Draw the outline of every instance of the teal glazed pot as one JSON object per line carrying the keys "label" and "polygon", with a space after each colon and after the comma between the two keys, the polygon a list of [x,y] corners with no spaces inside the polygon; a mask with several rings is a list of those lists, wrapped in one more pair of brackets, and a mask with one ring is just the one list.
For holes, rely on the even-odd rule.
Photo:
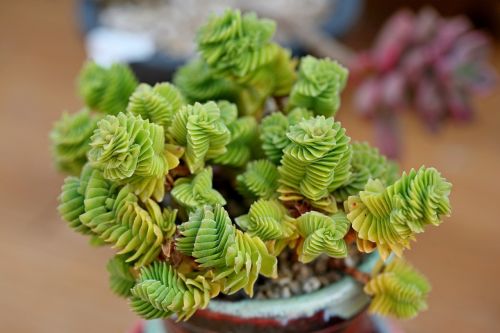
{"label": "teal glazed pot", "polygon": [[[149,325],[150,327],[157,326],[156,330],[144,328],[145,333],[161,332],[170,333],[210,333],[214,332],[227,333],[231,332],[238,333],[282,333],[315,332],[319,333],[334,332],[356,333],[371,332],[384,332],[374,320],[365,313],[370,300],[368,296],[362,291],[362,286],[350,277],[346,276],[339,281],[329,286],[310,293],[283,299],[257,300],[245,300],[233,302],[217,300],[212,300],[206,309],[197,311],[195,315],[185,322],[176,322],[170,318]],[[378,259],[378,255],[374,253],[365,257],[358,269],[369,274]]]}

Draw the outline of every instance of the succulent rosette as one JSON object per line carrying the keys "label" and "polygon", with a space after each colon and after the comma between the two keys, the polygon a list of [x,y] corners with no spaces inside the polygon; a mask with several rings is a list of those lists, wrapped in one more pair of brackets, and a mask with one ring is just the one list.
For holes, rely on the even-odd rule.
{"label": "succulent rosette", "polygon": [[[428,288],[422,277],[400,259],[390,264],[390,253],[400,257],[413,239],[431,225],[437,226],[450,211],[449,197],[451,186],[434,168],[423,168],[400,175],[396,166],[368,144],[352,142],[343,125],[334,118],[347,77],[347,70],[334,60],[309,57],[292,59],[289,52],[271,41],[275,23],[232,10],[212,19],[200,29],[197,41],[201,57],[179,69],[173,84],[165,82],[154,85],[138,84],[129,69],[119,64],[106,68],[90,63],[84,67],[79,82],[88,110],[63,118],[55,127],[52,137],[56,163],[71,174],[64,182],[59,200],[59,213],[72,229],[90,238],[92,245],[110,245],[117,252],[107,265],[111,290],[118,295],[129,299],[132,309],[145,319],[174,316],[179,320],[187,320],[200,309],[206,308],[211,299],[223,294],[227,297],[253,297],[259,279],[278,277],[278,259],[282,253],[305,265],[321,257],[344,266],[353,252],[364,253],[378,251],[382,259],[379,268],[363,282],[366,293],[373,298],[371,309],[381,314],[410,317],[424,308]],[[108,114],[101,117],[94,115],[94,111]],[[277,97],[288,97],[275,104]]]}

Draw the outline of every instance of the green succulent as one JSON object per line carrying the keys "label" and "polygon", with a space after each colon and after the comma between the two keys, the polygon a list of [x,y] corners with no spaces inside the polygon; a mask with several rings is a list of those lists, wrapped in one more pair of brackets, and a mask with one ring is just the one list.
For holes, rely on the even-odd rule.
{"label": "green succulent", "polygon": [[209,101],[226,100],[233,102],[238,102],[240,93],[241,87],[230,80],[216,75],[204,61],[199,59],[194,59],[183,66],[174,74],[174,83],[190,103],[200,102],[201,103]]}
{"label": "green succulent", "polygon": [[358,194],[359,192],[363,190],[367,182],[371,179],[378,179],[386,185],[391,185],[398,176],[397,166],[380,153],[376,148],[372,147],[367,143],[355,142],[351,144],[352,150],[351,171],[351,175],[346,183],[342,186],[336,189],[333,193],[338,202],[344,202],[349,196]]}
{"label": "green succulent", "polygon": [[297,220],[297,229],[299,234],[304,240],[299,250],[300,260],[305,263],[309,262],[315,259],[321,254],[325,254],[331,257],[338,258],[343,258],[347,257],[347,246],[344,238],[350,227],[350,223],[343,212],[339,212],[333,215],[328,216],[318,212],[312,211],[300,216]]}
{"label": "green succulent", "polygon": [[400,259],[395,259],[385,267],[383,271],[375,276],[365,285],[364,289],[367,294],[373,297],[369,310],[382,315],[391,315],[397,318],[404,319],[414,318],[420,312],[427,309],[426,299],[430,290],[430,286],[426,278],[423,276],[407,263]]}
{"label": "green succulent", "polygon": [[219,205],[216,206],[205,206],[190,214],[189,221],[179,225],[181,236],[176,242],[177,248],[183,253],[193,257],[200,267],[213,270],[213,282],[220,281],[222,285],[222,292],[232,294],[243,288],[251,297],[253,293],[253,286],[259,274],[269,277],[277,277],[277,264],[276,257],[270,255],[262,240],[258,237],[253,237],[234,228],[227,212]]}
{"label": "green succulent", "polygon": [[231,139],[231,134],[222,117],[220,108],[215,102],[208,102],[204,104],[197,103],[183,107],[175,114],[169,131],[171,136],[176,143],[181,146],[186,147],[185,160],[191,172],[195,173],[204,168],[206,160],[210,160],[226,153],[228,145]]}
{"label": "green succulent", "polygon": [[140,84],[131,96],[127,107],[127,111],[136,115],[140,115],[143,119],[147,119],[152,123],[162,126],[166,132],[171,123],[174,115],[184,104],[184,99],[179,90],[173,85],[169,83],[160,83],[152,87],[146,84]]}
{"label": "green succulent", "polygon": [[213,173],[211,168],[206,168],[195,175],[191,178],[186,177],[177,179],[171,192],[172,197],[182,206],[190,210],[194,210],[199,207],[206,204],[210,204],[214,205],[218,204],[225,205],[226,201],[222,195],[212,187],[212,183]]}
{"label": "green succulent", "polygon": [[268,96],[282,96],[288,94],[295,79],[295,63],[292,59],[289,51],[284,49],[271,41],[275,31],[275,24],[272,20],[260,19],[253,13],[241,15],[239,11],[228,10],[220,17],[215,16],[210,19],[207,24],[200,28],[197,37],[198,48],[203,59],[214,72],[221,77],[229,79],[242,86],[239,99],[246,101],[246,114],[253,114],[255,110],[260,109]]}
{"label": "green succulent", "polygon": [[86,190],[88,181],[93,171],[93,169],[87,164],[83,169],[80,178],[71,176],[67,177],[64,181],[59,198],[59,202],[58,211],[61,216],[68,224],[75,231],[85,235],[94,235],[91,229],[81,222],[80,217],[85,211],[84,204]]}
{"label": "green succulent", "polygon": [[235,77],[242,81],[246,81],[259,69],[273,61],[276,55],[278,46],[270,42],[275,30],[275,24],[272,20],[258,19],[255,14],[247,14],[242,16],[239,11],[228,10],[221,16],[215,16],[210,19],[206,25],[202,26],[199,30],[197,38],[197,42],[200,53],[208,65],[216,71],[230,77]]}
{"label": "green succulent", "polygon": [[260,198],[269,199],[275,196],[278,185],[279,174],[275,165],[268,160],[256,160],[248,163],[245,171],[237,176],[237,189],[242,195],[248,198]]}
{"label": "green succulent", "polygon": [[[155,220],[160,222],[158,224],[164,236],[164,238],[169,239],[173,237],[177,229],[176,223],[178,211],[177,209],[167,208],[169,207],[163,208],[162,213],[159,209],[155,209],[159,206],[154,205],[152,201],[147,201],[152,204],[150,205],[155,208],[149,210],[151,211],[155,210],[156,214]],[[159,216],[160,212],[161,214],[161,219]]]}
{"label": "green succulent", "polygon": [[94,167],[102,169],[105,177],[110,180],[121,180],[137,176],[141,177],[158,176],[165,174],[168,166],[166,158],[163,154],[164,146],[164,135],[162,127],[136,116],[128,114],[121,113],[117,116],[107,116],[98,123],[98,127],[91,139],[91,149],[88,154],[90,162]]}
{"label": "green succulent", "polygon": [[96,111],[106,114],[115,115],[126,110],[130,97],[136,88],[138,83],[133,73],[127,66],[120,64],[114,64],[108,68],[103,67],[93,62],[88,62],[81,71],[79,79],[79,92],[88,107]]}
{"label": "green succulent", "polygon": [[163,128],[140,117],[129,114],[120,113],[116,116],[108,116],[101,120],[91,139],[88,157],[92,166],[103,171],[104,177],[109,180],[129,183],[134,192],[144,200],[152,195],[159,201],[164,195],[164,180],[168,170],[176,166],[179,162],[175,152],[171,152],[165,144]]}
{"label": "green succulent", "polygon": [[276,200],[270,200],[260,199],[252,204],[247,215],[240,216],[236,219],[236,223],[243,229],[249,232],[249,234],[257,236],[264,241],[290,238],[294,234],[295,228],[294,224],[285,207]]}
{"label": "green succulent", "polygon": [[441,216],[450,214],[451,210],[449,199],[451,184],[444,179],[435,168],[421,168],[417,171],[412,169],[408,174],[404,173],[399,180],[387,187],[379,180],[371,180],[366,184],[365,189],[356,196],[352,196],[345,202],[349,212],[347,216],[359,238],[376,243],[383,258],[389,257],[391,250],[401,257],[403,249],[409,247],[409,242],[414,238],[416,233],[421,233],[427,225],[439,225],[441,221]]}
{"label": "green succulent", "polygon": [[291,90],[288,108],[302,107],[313,111],[315,115],[322,115],[326,117],[334,116],[340,106],[340,94],[345,86],[348,74],[348,70],[336,62],[329,59],[317,59],[311,56],[307,56],[301,59],[299,70],[298,79]]}
{"label": "green succulent", "polygon": [[186,278],[183,274],[179,273],[171,266],[167,263],[163,262],[155,262],[150,266],[142,268],[136,284],[131,290],[132,295],[131,300],[131,305],[134,311],[146,319],[150,319],[167,317],[173,314],[177,315],[179,320],[185,320],[192,316],[196,310],[201,309],[206,307],[211,297],[211,285],[203,276],[199,275],[195,279]]}
{"label": "green succulent", "polygon": [[283,113],[277,112],[267,116],[263,119],[260,125],[260,138],[262,142],[262,148],[268,160],[276,164],[279,164],[285,147],[291,142],[287,136],[287,131],[290,125],[295,125],[304,119],[308,119],[312,118],[312,113],[306,109],[297,108],[293,110],[286,116]]}
{"label": "green succulent", "polygon": [[103,241],[114,246],[119,250],[118,254],[122,254],[127,256],[126,262],[134,262],[137,267],[146,265],[153,261],[160,252],[163,239],[163,235],[158,225],[159,221],[155,220],[149,211],[141,207],[138,197],[133,194],[129,186],[120,187],[106,179],[99,170],[93,170],[87,182],[83,204],[85,212],[80,215],[80,221]]}
{"label": "green succulent", "polygon": [[89,145],[91,136],[97,125],[98,117],[91,114],[88,109],[84,109],[74,114],[63,114],[62,118],[56,122],[50,136],[52,143],[52,149],[55,162],[58,169],[64,172],[74,175],[79,175],[80,171],[87,161],[87,153],[90,149]]}
{"label": "green succulent", "polygon": [[[348,274],[355,270],[348,262],[353,252],[368,253],[377,250],[385,261],[392,252],[399,256],[427,225],[440,225],[442,216],[450,214],[449,194],[452,186],[434,168],[423,168],[400,175],[396,164],[365,143],[352,143],[341,123],[333,118],[340,105],[340,95],[347,81],[347,70],[335,61],[308,56],[302,58],[298,72],[290,51],[273,42],[274,22],[228,9],[223,15],[211,17],[199,31],[197,38],[199,56],[177,70],[173,83],[139,84],[127,66],[116,64],[106,68],[89,61],[82,70],[79,80],[79,91],[87,106],[79,112],[62,116],[51,133],[53,156],[58,169],[70,173],[60,191],[58,212],[69,227],[90,239],[92,246],[110,245],[117,253],[107,264],[111,291],[130,300],[131,308],[145,319],[172,317],[185,321],[220,293],[230,295],[242,291],[251,297],[258,278],[277,278],[278,258],[288,257],[301,263],[309,263],[321,256],[334,258],[340,270]],[[398,258],[378,265],[370,276],[356,277],[372,299],[370,310],[380,314],[408,318],[426,308],[425,301],[429,288],[425,279]]]}
{"label": "green succulent", "polygon": [[326,118],[322,116],[303,120],[296,125],[290,126],[287,132],[287,136],[290,141],[283,151],[283,156],[281,160],[281,165],[278,169],[280,174],[279,185],[279,190],[281,200],[294,200],[298,198],[304,198],[310,200],[313,204],[330,196],[330,192],[345,184],[350,176],[350,164],[352,149],[349,143],[350,139],[345,133],[345,129],[331,118]]}
{"label": "green succulent", "polygon": [[131,289],[136,285],[136,280],[131,270],[132,269],[124,257],[120,256],[116,256],[109,260],[107,265],[107,269],[109,273],[109,284],[110,288],[113,292],[119,296],[127,298],[131,296]]}
{"label": "green succulent", "polygon": [[221,114],[230,133],[231,138],[226,147],[226,152],[214,158],[212,163],[236,167],[244,166],[252,158],[252,146],[256,138],[257,126],[257,122],[255,118],[251,116],[243,116],[238,118],[237,106],[226,101],[219,101],[218,105],[221,111]]}

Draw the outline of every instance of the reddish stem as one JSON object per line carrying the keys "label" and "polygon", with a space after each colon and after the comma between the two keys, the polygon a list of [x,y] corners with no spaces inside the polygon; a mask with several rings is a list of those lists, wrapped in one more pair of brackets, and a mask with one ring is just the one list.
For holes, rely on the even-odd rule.
{"label": "reddish stem", "polygon": [[347,245],[348,246],[352,244],[356,241],[357,237],[356,231],[354,229],[350,228],[348,232],[344,238],[345,241]]}
{"label": "reddish stem", "polygon": [[283,112],[285,109],[285,96],[273,96],[273,98],[276,104],[278,110]]}
{"label": "reddish stem", "polygon": [[360,271],[355,267],[347,266],[344,259],[334,259],[332,258],[329,262],[329,267],[333,269],[335,269],[348,275],[363,285],[367,283],[371,278],[370,274],[365,273]]}
{"label": "reddish stem", "polygon": [[349,275],[357,281],[364,285],[368,283],[371,278],[372,277],[368,274],[360,271],[354,267],[350,267],[346,266],[341,271]]}

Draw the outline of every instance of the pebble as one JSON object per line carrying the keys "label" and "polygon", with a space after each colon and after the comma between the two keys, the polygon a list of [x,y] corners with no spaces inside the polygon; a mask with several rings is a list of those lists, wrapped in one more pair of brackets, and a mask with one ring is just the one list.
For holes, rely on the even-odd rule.
{"label": "pebble", "polygon": [[331,281],[327,278],[329,277],[323,276],[319,276],[318,279],[320,282],[322,286],[328,285],[327,284]]}
{"label": "pebble", "polygon": [[[299,281],[292,281],[290,284],[290,289],[294,295],[297,295],[301,293],[302,289],[300,284]],[[326,286],[326,283],[325,284]]]}
{"label": "pebble", "polygon": [[292,265],[292,271],[296,273],[300,271],[302,266],[304,265],[300,264],[302,263],[296,262]]}
{"label": "pebble", "polygon": [[332,272],[328,272],[325,276],[329,281],[333,281],[340,280],[342,276],[341,275],[339,272],[335,271],[330,271]]}
{"label": "pebble", "polygon": [[289,285],[291,281],[292,280],[288,277],[284,277],[282,278],[277,280],[278,285],[283,286]]}
{"label": "pebble", "polygon": [[316,273],[322,274],[326,272],[328,267],[327,266],[327,261],[325,260],[318,259],[315,263],[315,264],[314,268]]}
{"label": "pebble", "polygon": [[[282,267],[284,268],[280,269],[280,276],[284,276],[291,277],[294,275],[292,271],[289,267]],[[286,258],[285,260],[287,260]]]}
{"label": "pebble", "polygon": [[313,273],[311,268],[310,267],[310,266],[305,265],[301,265],[298,276],[300,280],[301,279],[305,279],[304,280],[310,277]]}
{"label": "pebble", "polygon": [[291,291],[289,287],[284,287],[281,291],[281,297],[284,298],[290,298],[292,295]]}
{"label": "pebble", "polygon": [[344,261],[346,265],[346,266],[350,267],[354,267],[356,264],[356,263],[353,259],[352,257],[349,256],[343,260],[346,260]]}
{"label": "pebble", "polygon": [[255,294],[254,299],[263,300],[261,299],[266,299],[263,294],[264,293],[259,292]]}
{"label": "pebble", "polygon": [[311,277],[304,282],[303,286],[304,292],[308,293],[316,290],[320,288],[321,287],[321,283],[319,279],[316,277]]}
{"label": "pebble", "polygon": [[[311,263],[305,264],[296,261],[296,256],[290,251],[285,251],[278,256],[279,265],[278,270],[278,278],[274,279],[259,279],[254,288],[254,297],[257,299],[265,299],[288,298],[293,296],[311,292],[320,289],[342,279],[342,274],[333,268],[328,266],[332,259],[324,255],[319,257]],[[361,260],[361,255],[357,254],[346,257],[346,262],[350,265],[357,265]],[[233,296],[219,296],[229,299]]]}

